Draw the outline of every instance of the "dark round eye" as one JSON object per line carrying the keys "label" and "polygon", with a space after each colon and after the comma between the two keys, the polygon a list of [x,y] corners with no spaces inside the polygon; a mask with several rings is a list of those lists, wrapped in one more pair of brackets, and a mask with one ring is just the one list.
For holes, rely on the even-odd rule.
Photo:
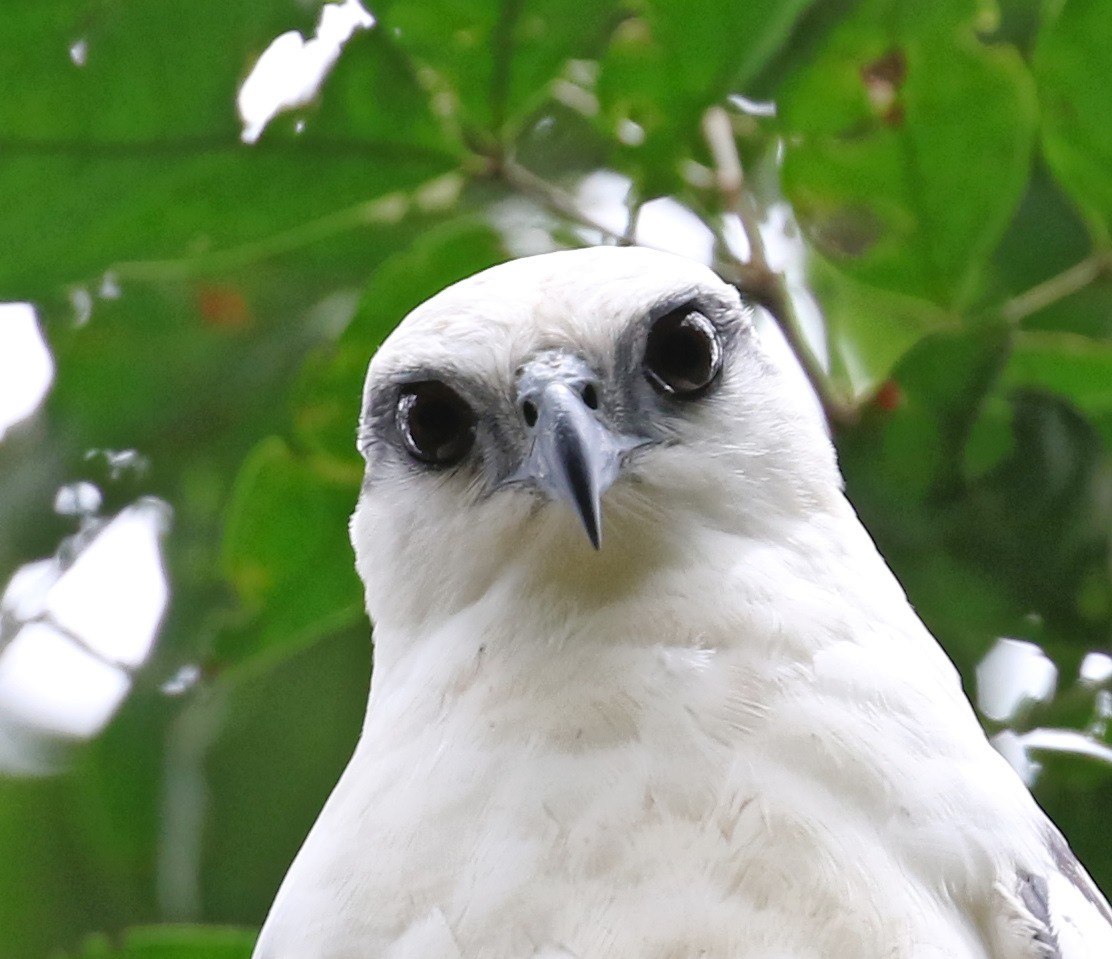
{"label": "dark round eye", "polygon": [[402,390],[397,405],[396,420],[403,443],[410,454],[422,462],[438,466],[449,466],[459,461],[471,450],[475,437],[475,416],[469,405],[453,390],[442,382],[429,381],[406,385]]}
{"label": "dark round eye", "polygon": [[704,315],[687,306],[667,314],[656,321],[649,331],[644,358],[644,372],[650,383],[660,392],[680,398],[694,398],[702,394],[715,378],[721,367],[721,347],[716,329]]}

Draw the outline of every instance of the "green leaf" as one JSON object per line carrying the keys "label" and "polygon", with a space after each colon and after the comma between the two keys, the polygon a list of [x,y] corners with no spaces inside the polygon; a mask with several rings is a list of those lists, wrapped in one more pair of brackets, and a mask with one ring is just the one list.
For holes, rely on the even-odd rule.
{"label": "green leaf", "polygon": [[[1112,583],[1108,575],[1107,557],[1112,540],[1112,513],[1107,506],[1108,456],[1095,427],[1066,400],[1044,390],[1011,389],[1006,366],[997,389],[1007,391],[1011,446],[992,469],[967,484],[953,510],[951,537],[955,548],[974,559],[1013,590],[1016,600],[1041,613],[1053,628],[1083,650],[1103,641],[1112,622]],[[992,404],[985,406],[987,416],[998,416]]]}
{"label": "green leaf", "polygon": [[339,60],[327,79],[317,104],[298,115],[306,123],[302,134],[292,131],[295,140],[308,135],[310,144],[317,138],[335,148],[354,141],[378,146],[390,163],[416,159],[437,161],[441,157],[464,155],[460,145],[449,136],[442,121],[432,110],[429,93],[419,81],[416,66],[389,31],[376,27],[355,33],[345,45]]}
{"label": "green leaf", "polygon": [[960,486],[963,453],[981,405],[995,383],[1008,354],[1006,334],[993,330],[940,331],[921,340],[895,366],[890,377],[899,397],[893,409],[869,408],[859,425],[839,437],[839,450],[846,475],[854,474],[856,484],[895,515],[921,508],[935,496]]}
{"label": "green leaf", "polygon": [[1092,425],[1068,402],[1041,390],[1019,389],[1012,370],[1012,340],[1007,331],[984,329],[931,335],[910,351],[892,372],[901,400],[890,409],[868,408],[859,424],[839,435],[839,453],[850,497],[926,623],[939,636],[966,676],[997,636],[1031,637],[1082,653],[1104,641],[1112,614],[1112,587],[1106,570],[1112,523],[1107,506],[1107,456]]}
{"label": "green leaf", "polygon": [[415,60],[431,70],[445,113],[459,124],[468,140],[504,142],[512,137],[523,120],[548,98],[550,85],[570,59],[592,57],[605,39],[617,0],[602,0],[577,6],[573,14],[562,0],[442,0],[436,3],[382,1],[372,6],[382,25]]}
{"label": "green leaf", "polygon": [[[311,127],[299,137],[273,136],[252,148],[241,143],[235,109],[236,89],[255,58],[275,36],[294,25],[312,33],[312,24],[294,1],[152,0],[137,6],[50,1],[18,5],[6,15],[0,46],[0,85],[25,92],[0,103],[0,193],[7,198],[0,224],[0,247],[13,252],[0,262],[0,298],[42,297],[69,283],[93,283],[109,267],[124,277],[160,278],[168,269],[163,260],[203,264],[215,255],[235,251],[248,260],[272,253],[277,233],[281,250],[317,235],[305,226],[345,210],[356,220],[364,202],[451,170],[457,157],[436,147],[414,107],[413,118],[399,124],[391,103],[408,111],[415,102],[414,81],[393,59],[374,68],[375,89],[364,93],[364,101],[382,106],[377,112],[363,104],[348,125],[343,119],[354,102],[347,81],[337,88],[339,103],[327,107],[319,134]],[[381,42],[370,40],[359,56],[382,59],[391,55]],[[79,39],[84,45],[85,65],[73,63],[67,50]],[[138,269],[129,263],[154,260],[155,264]],[[363,133],[374,126],[377,139]]]}
{"label": "green leaf", "polygon": [[1016,334],[1013,348],[1003,374],[1003,387],[1008,388],[1036,388],[1055,393],[1067,399],[1101,429],[1108,445],[1112,450],[1112,340],[1100,340],[1070,333],[1027,330]]}
{"label": "green leaf", "polygon": [[371,354],[408,312],[429,297],[454,282],[508,258],[497,235],[487,223],[463,219],[431,229],[379,268],[366,288],[355,316],[336,343],[325,345],[308,359],[294,391],[294,418],[297,437],[312,450],[349,467],[360,468],[355,448],[355,428],[360,408],[363,384]]}
{"label": "green leaf", "polygon": [[224,568],[243,605],[250,623],[219,635],[214,652],[218,666],[231,666],[288,655],[325,635],[357,620],[362,614],[362,595],[348,541],[347,521],[356,501],[359,474],[335,476],[322,470],[317,462],[296,459],[282,440],[274,437],[262,441],[244,463],[236,480],[224,542]]}
{"label": "green leaf", "polygon": [[882,288],[926,299],[946,308],[960,308],[977,293],[979,273],[1012,216],[1028,178],[1036,114],[1034,90],[1021,58],[1011,46],[984,44],[974,33],[976,5],[962,0],[909,5],[890,0],[866,2],[835,31],[807,69],[785,84],[781,104],[785,137],[784,186],[804,230],[818,249],[849,274]]}
{"label": "green leaf", "polygon": [[[1023,199],[983,274],[985,280],[978,305],[984,305],[988,312],[998,311],[1001,304],[1071,268],[1091,254],[1091,236],[1075,205],[1055,181],[1044,162],[1036,162]],[[1076,304],[1065,299],[1049,304],[1036,312],[1039,325],[1049,320],[1069,329]],[[1075,332],[1084,332],[1092,327],[1094,317],[1078,317]],[[1099,324],[1112,331],[1112,314],[1100,318]]]}
{"label": "green leaf", "polygon": [[833,375],[847,387],[851,396],[862,397],[875,390],[890,374],[893,368],[912,347],[930,333],[953,326],[953,319],[929,302],[870,286],[855,279],[820,256],[812,256],[808,263],[808,272],[813,292],[821,304],[826,323]]}
{"label": "green leaf", "polygon": [[0,861],[6,865],[0,871],[0,922],[4,931],[0,939],[0,955],[5,959],[22,959],[50,955],[56,945],[75,942],[85,932],[92,910],[107,911],[99,894],[106,890],[113,891],[111,879],[100,869],[93,887],[74,881],[76,864],[88,864],[87,849],[74,839],[71,798],[57,778],[20,779],[6,775],[0,776]]}
{"label": "green leaf", "polygon": [[[702,153],[700,123],[705,108],[723,101],[729,92],[744,92],[745,86],[771,58],[789,36],[794,23],[814,0],[694,0],[648,0],[640,6],[640,15],[621,23],[601,64],[598,86],[604,122],[615,139],[616,163],[632,174],[645,197],[665,192],[678,184],[680,160]],[[641,131],[631,137],[627,131],[631,122]]]}
{"label": "green leaf", "polygon": [[1034,64],[1043,110],[1043,147],[1048,162],[1056,177],[1084,210],[1099,220],[1106,237],[1112,228],[1112,136],[1109,131],[1109,118],[1112,114],[1112,17],[1104,0],[1063,0],[1046,6],[1051,8],[1037,42]]}
{"label": "green leaf", "polygon": [[261,923],[293,858],[351,756],[366,711],[372,651],[365,620],[263,670],[253,671],[247,681],[222,684],[227,695],[220,711],[220,730],[204,755],[206,799],[203,835],[196,836],[203,865],[198,906],[206,921]]}
{"label": "green leaf", "polygon": [[1022,321],[1024,329],[1052,331],[1078,334],[1105,342],[1112,342],[1112,277],[1105,276],[1097,279],[1071,295],[1049,304]]}
{"label": "green leaf", "polygon": [[255,932],[228,927],[217,927],[193,925],[170,925],[133,928],[126,932],[117,947],[105,936],[92,936],[72,959],[248,959],[257,936]]}
{"label": "green leaf", "polygon": [[[145,454],[176,458],[185,447],[201,447],[223,432],[243,428],[252,415],[267,416],[290,368],[311,339],[293,317],[276,313],[280,306],[254,277],[244,283],[134,285],[117,298],[98,301],[88,322],[76,328],[60,322],[51,325],[51,339],[60,365],[66,369],[47,403],[53,417],[91,446],[138,448]],[[288,290],[291,299],[300,300],[296,291]]]}

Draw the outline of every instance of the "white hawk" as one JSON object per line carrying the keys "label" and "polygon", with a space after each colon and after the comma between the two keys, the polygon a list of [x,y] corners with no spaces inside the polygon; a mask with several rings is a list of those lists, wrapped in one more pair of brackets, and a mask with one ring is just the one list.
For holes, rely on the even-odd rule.
{"label": "white hawk", "polygon": [[1112,956],[1110,908],[1016,774],[985,739],[951,663],[921,622],[845,498],[833,448],[807,401],[761,350],[748,309],[735,291],[702,265],[643,249],[599,248],[527,258],[488,270],[443,291],[410,314],[375,355],[368,375],[358,442],[368,467],[350,531],[374,627],[375,665],[365,727],[352,759],[281,886],[256,948],[256,959],[1107,959]]}

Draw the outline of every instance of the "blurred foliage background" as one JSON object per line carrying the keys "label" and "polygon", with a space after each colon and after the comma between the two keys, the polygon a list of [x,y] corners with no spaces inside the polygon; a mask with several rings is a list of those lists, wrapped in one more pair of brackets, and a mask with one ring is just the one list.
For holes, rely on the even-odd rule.
{"label": "blurred foliage background", "polygon": [[[245,957],[281,877],[349,754],[360,728],[370,670],[370,636],[345,532],[361,475],[352,437],[369,354],[407,310],[451,281],[512,256],[584,243],[638,241],[707,259],[766,309],[766,336],[806,369],[828,412],[853,501],[927,622],[960,667],[987,725],[1105,889],[1112,889],[1111,659],[1112,563],[1112,9],[1102,0],[599,0],[378,0],[340,32],[315,0],[6,0],[0,21],[0,300],[33,303],[56,373],[44,405],[0,440],[0,735],[0,957]],[[147,565],[100,557],[96,631],[62,602],[83,557],[133,519],[146,517]],[[110,646],[134,604],[150,606],[165,570],[170,599],[155,639],[126,655]],[[236,94],[250,75],[260,97],[292,106],[243,141]],[[49,698],[86,709],[84,725],[51,720]],[[117,693],[97,703],[87,666]]]}

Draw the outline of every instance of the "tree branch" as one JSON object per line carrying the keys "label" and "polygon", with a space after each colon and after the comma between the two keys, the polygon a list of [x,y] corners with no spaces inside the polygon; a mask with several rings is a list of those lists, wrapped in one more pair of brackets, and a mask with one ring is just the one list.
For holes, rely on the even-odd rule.
{"label": "tree branch", "polygon": [[720,262],[716,264],[717,271],[744,295],[751,297],[772,316],[801,367],[817,397],[831,428],[841,428],[854,425],[859,419],[859,409],[840,394],[834,387],[822,364],[808,342],[782,274],[768,273],[773,279],[771,283],[754,285],[751,276],[744,276],[739,268],[750,265],[734,261]]}
{"label": "tree branch", "polygon": [[752,195],[745,187],[744,175],[729,116],[723,108],[714,106],[704,113],[702,127],[715,167],[715,181],[727,214],[736,217],[742,228],[749,247],[748,258],[744,260],[730,253],[724,242],[719,245],[725,255],[715,266],[743,293],[749,295],[767,310],[779,327],[814,391],[832,428],[851,425],[858,419],[858,408],[839,393],[808,342],[801,325],[784,275],[770,267],[759,224],[760,216]]}
{"label": "tree branch", "polygon": [[714,164],[715,181],[726,211],[736,217],[741,225],[749,247],[748,259],[745,263],[747,268],[757,273],[770,272],[764,242],[760,233],[758,212],[744,187],[744,176],[729,117],[725,110],[720,107],[710,107],[704,115],[702,127]]}

